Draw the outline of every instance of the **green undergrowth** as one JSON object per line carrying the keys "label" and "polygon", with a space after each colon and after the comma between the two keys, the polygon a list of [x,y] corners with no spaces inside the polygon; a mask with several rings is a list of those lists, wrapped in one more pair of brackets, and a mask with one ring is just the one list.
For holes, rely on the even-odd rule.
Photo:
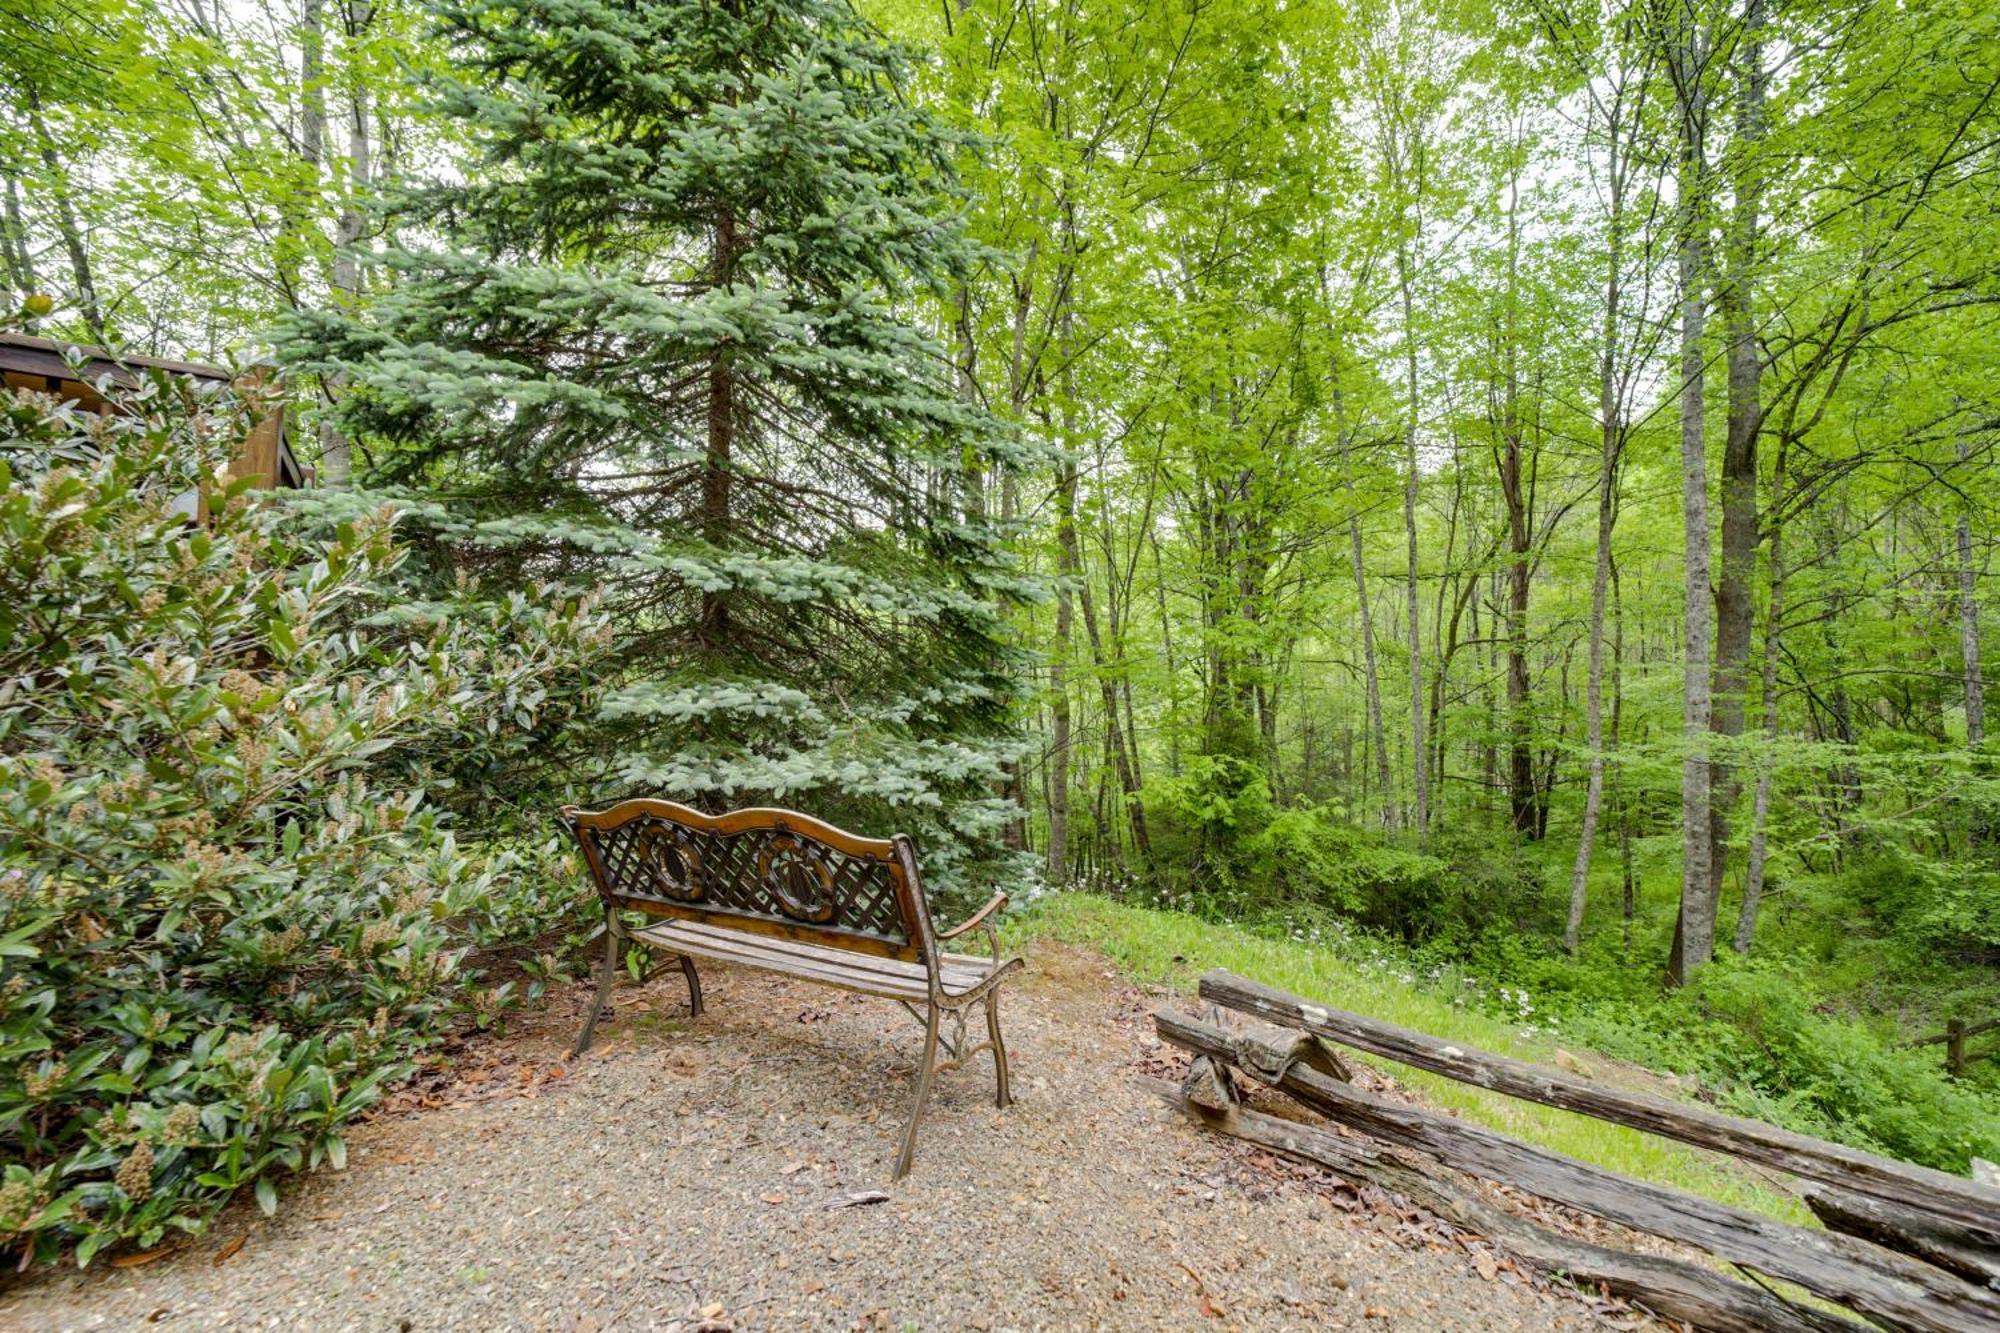
{"label": "green undergrowth", "polygon": [[[1048,938],[1088,946],[1103,953],[1139,981],[1163,984],[1192,997],[1202,971],[1222,967],[1316,1001],[1494,1052],[1541,1063],[1553,1062],[1559,1045],[1609,1083],[1645,1083],[1647,1091],[1664,1091],[1641,1073],[1611,1065],[1603,1056],[1495,1017],[1391,957],[1353,958],[1338,945],[1203,921],[1182,913],[1135,907],[1091,894],[1051,894],[1010,918],[1006,934],[1018,945]],[[1371,1057],[1435,1107],[1601,1167],[1795,1222],[1811,1222],[1802,1205],[1739,1168],[1732,1169],[1703,1153],[1617,1125],[1521,1101]]]}
{"label": "green undergrowth", "polygon": [[[1745,956],[1723,946],[1691,986],[1678,990],[1662,984],[1680,888],[1678,851],[1657,841],[1638,854],[1638,908],[1629,944],[1618,920],[1616,884],[1599,883],[1578,956],[1567,957],[1551,934],[1492,922],[1479,932],[1438,939],[1411,953],[1423,970],[1455,973],[1490,1001],[1507,987],[1515,1001],[1532,1004],[1534,1024],[1559,1028],[1564,1039],[1643,1066],[1699,1079],[1705,1095],[1723,1109],[1960,1175],[1973,1157],[2000,1158],[2000,1062],[1976,1057],[1960,1078],[1947,1074],[1942,1045],[1912,1045],[1915,1038],[1941,1031],[1949,1017],[1984,1017],[2000,997],[1993,968],[1977,951],[1953,950],[1903,925],[1907,912],[1882,908],[1883,899],[1913,893],[1918,873],[1886,851],[1816,875],[1793,870],[1760,922],[1754,949]],[[1540,882],[1561,883],[1568,867],[1545,848]],[[1974,1040],[1975,1057],[1996,1043]]]}

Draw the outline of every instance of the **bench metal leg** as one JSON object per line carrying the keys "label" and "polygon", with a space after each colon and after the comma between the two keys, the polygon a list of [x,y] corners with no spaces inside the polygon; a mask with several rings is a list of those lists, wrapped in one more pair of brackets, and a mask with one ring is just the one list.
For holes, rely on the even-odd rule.
{"label": "bench metal leg", "polygon": [[605,953],[600,967],[597,987],[582,1030],[569,1056],[573,1059],[578,1057],[590,1046],[599,1017],[607,1001],[618,959],[618,934],[607,925]]}
{"label": "bench metal leg", "polygon": [[1012,1104],[1009,1082],[1007,1057],[1001,1033],[999,1017],[999,989],[996,985],[986,996],[985,1002],[989,1039],[995,1064],[996,1084],[996,1106],[1004,1108]]}
{"label": "bench metal leg", "polygon": [[903,1178],[910,1169],[918,1127],[924,1111],[933,1074],[942,1014],[940,1008],[934,1005],[929,1008],[926,1024],[925,1042],[918,1073],[914,1101],[892,1177],[892,1182]]}
{"label": "bench metal leg", "polygon": [[690,1000],[690,1017],[699,1017],[703,1012],[704,1008],[702,991],[700,982],[693,958],[683,953],[679,960],[688,988]]}

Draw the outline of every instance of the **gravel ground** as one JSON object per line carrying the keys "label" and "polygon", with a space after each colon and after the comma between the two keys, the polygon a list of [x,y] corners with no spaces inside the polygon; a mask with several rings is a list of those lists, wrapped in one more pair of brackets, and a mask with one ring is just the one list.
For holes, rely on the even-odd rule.
{"label": "gravel ground", "polygon": [[1145,1017],[1151,1003],[1089,952],[1045,944],[1008,988],[1004,1015],[1018,1104],[996,1111],[987,1059],[937,1078],[912,1173],[880,1203],[828,1208],[843,1193],[885,1186],[921,1035],[892,1003],[703,963],[708,1012],[690,1024],[678,971],[616,994],[619,1019],[600,1026],[597,1049],[573,1065],[560,1060],[588,992],[580,985],[503,1037],[467,1050],[454,1086],[405,1094],[404,1106],[354,1131],[347,1170],[316,1174],[288,1193],[276,1220],[237,1206],[201,1241],[152,1263],[28,1276],[0,1295],[0,1329],[610,1330],[1168,1328],[1544,1329],[1593,1327],[1618,1313],[1526,1283],[1381,1200],[1203,1133],[1153,1099],[1137,1075],[1168,1072]]}

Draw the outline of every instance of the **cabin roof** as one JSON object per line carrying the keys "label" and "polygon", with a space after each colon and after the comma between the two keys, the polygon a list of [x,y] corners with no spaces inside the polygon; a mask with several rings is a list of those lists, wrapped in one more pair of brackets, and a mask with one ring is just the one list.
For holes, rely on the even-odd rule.
{"label": "cabin roof", "polygon": [[[90,384],[107,375],[116,383],[129,385],[136,382],[135,369],[157,369],[210,381],[227,382],[234,376],[228,369],[212,365],[145,356],[115,354],[101,348],[11,332],[0,332],[0,370],[65,380],[83,379]],[[70,363],[72,352],[81,359],[80,371]]]}
{"label": "cabin roof", "polygon": [[[155,357],[117,354],[103,348],[10,332],[0,332],[0,376],[40,378],[47,390],[88,402],[102,402],[95,386],[108,377],[112,383],[128,387],[138,384],[138,370],[159,370],[217,384],[231,383],[238,373],[220,366]],[[313,473],[294,456],[281,413],[275,422],[275,455],[258,468],[280,487],[297,488],[309,484]],[[57,387],[62,384],[78,386],[68,390]],[[19,378],[6,381],[18,384]]]}

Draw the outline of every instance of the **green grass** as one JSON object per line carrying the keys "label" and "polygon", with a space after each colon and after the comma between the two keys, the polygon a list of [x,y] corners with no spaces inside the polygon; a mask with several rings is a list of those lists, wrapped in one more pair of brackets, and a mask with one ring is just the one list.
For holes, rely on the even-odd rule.
{"label": "green grass", "polygon": [[[1044,938],[1086,945],[1103,953],[1139,981],[1163,984],[1191,997],[1202,971],[1222,967],[1314,1000],[1460,1043],[1541,1063],[1550,1063],[1557,1043],[1456,1003],[1450,994],[1394,967],[1357,963],[1332,949],[1287,939],[1271,938],[1179,913],[1140,908],[1085,894],[1053,894],[1008,919],[1008,939],[1023,946]],[[1728,1204],[1805,1224],[1812,1222],[1803,1206],[1742,1170],[1677,1144],[1606,1122],[1517,1100],[1372,1057],[1434,1106],[1580,1160],[1657,1184],[1673,1186]],[[1585,1060],[1606,1083],[1617,1084],[1619,1071],[1605,1057],[1566,1045],[1565,1049]]]}

